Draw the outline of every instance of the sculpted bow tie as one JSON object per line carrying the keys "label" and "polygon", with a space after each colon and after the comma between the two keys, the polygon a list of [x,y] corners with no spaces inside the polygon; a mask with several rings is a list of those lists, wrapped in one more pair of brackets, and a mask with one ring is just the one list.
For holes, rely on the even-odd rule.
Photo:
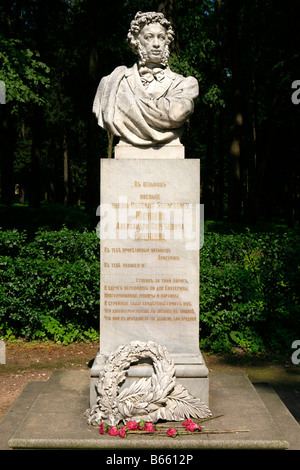
{"label": "sculpted bow tie", "polygon": [[142,67],[139,69],[139,73],[141,77],[141,81],[146,88],[154,79],[160,82],[164,79],[164,70],[161,68],[157,68],[151,69],[147,67]]}

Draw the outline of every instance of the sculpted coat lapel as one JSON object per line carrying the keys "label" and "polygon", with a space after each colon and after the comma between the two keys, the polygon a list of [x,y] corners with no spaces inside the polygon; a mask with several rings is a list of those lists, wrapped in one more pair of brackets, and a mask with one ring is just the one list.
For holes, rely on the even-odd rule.
{"label": "sculpted coat lapel", "polygon": [[167,67],[164,78],[161,82],[154,80],[146,91],[142,83],[138,70],[137,64],[128,69],[124,66],[117,67],[109,76],[103,78],[100,83],[95,97],[93,110],[97,117],[99,125],[113,134],[120,137],[133,145],[142,146],[151,146],[169,142],[181,136],[184,124],[194,108],[193,100],[198,96],[198,81],[192,77],[184,77],[173,72]]}

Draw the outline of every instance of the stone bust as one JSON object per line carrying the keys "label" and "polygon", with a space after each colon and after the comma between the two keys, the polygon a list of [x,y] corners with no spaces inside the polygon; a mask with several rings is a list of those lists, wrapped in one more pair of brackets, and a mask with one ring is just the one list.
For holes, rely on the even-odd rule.
{"label": "stone bust", "polygon": [[98,120],[99,125],[113,135],[118,136],[121,140],[134,146],[151,146],[162,145],[172,142],[180,137],[185,123],[194,110],[194,101],[199,92],[197,79],[190,77],[184,77],[171,71],[168,66],[169,46],[174,37],[174,32],[170,23],[162,13],[150,12],[144,13],[138,12],[131,23],[127,39],[134,53],[138,54],[138,61],[133,67],[119,66],[108,76],[102,78],[98,87],[94,101],[93,110]]}

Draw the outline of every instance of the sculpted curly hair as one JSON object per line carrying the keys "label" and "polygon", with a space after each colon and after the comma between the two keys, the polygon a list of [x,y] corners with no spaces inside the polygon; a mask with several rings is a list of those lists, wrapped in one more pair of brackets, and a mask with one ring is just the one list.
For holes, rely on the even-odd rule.
{"label": "sculpted curly hair", "polygon": [[158,23],[166,29],[167,41],[167,47],[174,39],[175,34],[171,24],[164,16],[162,13],[154,12],[148,12],[144,13],[139,11],[131,22],[129,31],[127,36],[127,40],[133,52],[140,55],[140,46],[139,42],[138,37],[143,27],[150,24],[154,23]]}

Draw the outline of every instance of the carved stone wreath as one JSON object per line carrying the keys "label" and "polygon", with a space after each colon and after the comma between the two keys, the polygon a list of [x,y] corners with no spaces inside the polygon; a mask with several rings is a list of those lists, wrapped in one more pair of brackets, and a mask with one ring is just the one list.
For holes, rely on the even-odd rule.
{"label": "carved stone wreath", "polygon": [[[155,422],[159,420],[176,421],[181,421],[187,418],[206,418],[211,416],[210,409],[199,399],[193,397],[180,383],[176,384],[174,361],[170,357],[166,348],[151,341],[145,342],[134,341],[125,346],[120,346],[117,351],[111,354],[104,369],[100,374],[96,387],[98,395],[96,404],[90,409],[86,410],[85,415],[88,419],[88,424],[96,426],[104,422],[112,427],[123,421],[124,425],[131,420],[137,421]],[[150,358],[153,362],[153,372],[151,377],[141,379],[119,393],[119,384],[125,380],[127,371],[131,364],[145,358]]]}

